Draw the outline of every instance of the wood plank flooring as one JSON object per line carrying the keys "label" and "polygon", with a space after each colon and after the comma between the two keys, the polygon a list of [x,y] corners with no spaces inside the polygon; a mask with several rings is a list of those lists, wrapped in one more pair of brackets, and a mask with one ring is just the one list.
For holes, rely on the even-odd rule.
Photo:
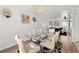
{"label": "wood plank flooring", "polygon": [[[70,49],[68,51],[66,47],[65,50],[62,51],[62,53],[78,53],[79,52],[76,47],[74,42],[73,44],[72,42],[72,45],[70,45]],[[13,46],[0,52],[1,53],[17,53],[18,47],[18,45],[14,45],[16,46]],[[77,46],[79,46],[78,43]],[[65,42],[65,41],[64,40],[64,42]],[[66,52],[67,51],[69,52]]]}

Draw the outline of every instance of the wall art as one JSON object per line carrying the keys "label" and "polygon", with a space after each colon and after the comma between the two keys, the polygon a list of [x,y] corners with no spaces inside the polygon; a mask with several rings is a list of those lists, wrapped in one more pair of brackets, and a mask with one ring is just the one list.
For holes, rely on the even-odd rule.
{"label": "wall art", "polygon": [[6,8],[4,8],[3,11],[3,15],[7,18],[11,17],[11,13],[10,9]]}
{"label": "wall art", "polygon": [[35,23],[36,21],[36,17],[33,17],[32,19]]}
{"label": "wall art", "polygon": [[22,23],[29,23],[30,21],[30,16],[26,15],[23,15],[22,13],[21,17],[22,19]]}

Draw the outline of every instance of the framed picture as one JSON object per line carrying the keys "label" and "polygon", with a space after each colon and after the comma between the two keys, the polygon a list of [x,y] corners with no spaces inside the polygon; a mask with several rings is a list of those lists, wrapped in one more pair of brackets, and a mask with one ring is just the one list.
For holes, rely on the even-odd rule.
{"label": "framed picture", "polygon": [[22,23],[29,23],[30,21],[30,17],[27,15],[21,15],[22,21]]}
{"label": "framed picture", "polygon": [[36,17],[34,17],[32,18],[33,22],[36,22],[37,18],[36,20]]}
{"label": "framed picture", "polygon": [[9,18],[11,16],[11,12],[10,9],[6,8],[4,8],[3,11],[3,15],[7,18]]}
{"label": "framed picture", "polygon": [[56,20],[54,22],[54,26],[60,26],[60,21]]}

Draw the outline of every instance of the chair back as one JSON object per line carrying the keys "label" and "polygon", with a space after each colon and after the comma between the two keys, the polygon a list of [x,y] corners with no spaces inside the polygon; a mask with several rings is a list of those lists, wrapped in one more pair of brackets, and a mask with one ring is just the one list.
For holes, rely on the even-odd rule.
{"label": "chair back", "polygon": [[24,42],[21,38],[20,40],[20,37],[16,35],[15,38],[15,39],[17,42],[19,49],[20,53],[26,52],[25,51]]}

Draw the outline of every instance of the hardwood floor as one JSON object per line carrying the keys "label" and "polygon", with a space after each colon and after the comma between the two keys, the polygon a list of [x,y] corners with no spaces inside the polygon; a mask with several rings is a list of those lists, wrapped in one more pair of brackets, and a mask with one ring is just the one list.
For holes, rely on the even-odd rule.
{"label": "hardwood floor", "polygon": [[0,53],[17,53],[18,47],[18,45],[14,45],[16,46],[13,46],[2,51],[0,51]]}
{"label": "hardwood floor", "polygon": [[[62,53],[78,53],[79,51],[78,52],[77,48],[75,47],[79,46],[79,44],[76,45],[78,46],[75,46],[75,43],[72,43],[72,46],[71,44],[69,49],[68,51],[66,47],[65,50],[62,51]],[[17,53],[18,47],[18,45],[14,45],[16,46],[13,46],[9,48],[2,51],[0,51],[0,53]],[[69,52],[66,52],[67,51]]]}
{"label": "hardwood floor", "polygon": [[62,44],[62,53],[77,53],[78,52],[77,47],[76,47],[74,42],[72,42],[70,38],[67,36],[62,36],[60,37],[60,41]]}
{"label": "hardwood floor", "polygon": [[[62,53],[79,53],[79,52],[76,45],[74,45],[76,44],[72,42],[72,43],[73,44],[68,47],[64,47],[64,51],[63,49]],[[79,45],[78,44],[78,46],[79,46]]]}

